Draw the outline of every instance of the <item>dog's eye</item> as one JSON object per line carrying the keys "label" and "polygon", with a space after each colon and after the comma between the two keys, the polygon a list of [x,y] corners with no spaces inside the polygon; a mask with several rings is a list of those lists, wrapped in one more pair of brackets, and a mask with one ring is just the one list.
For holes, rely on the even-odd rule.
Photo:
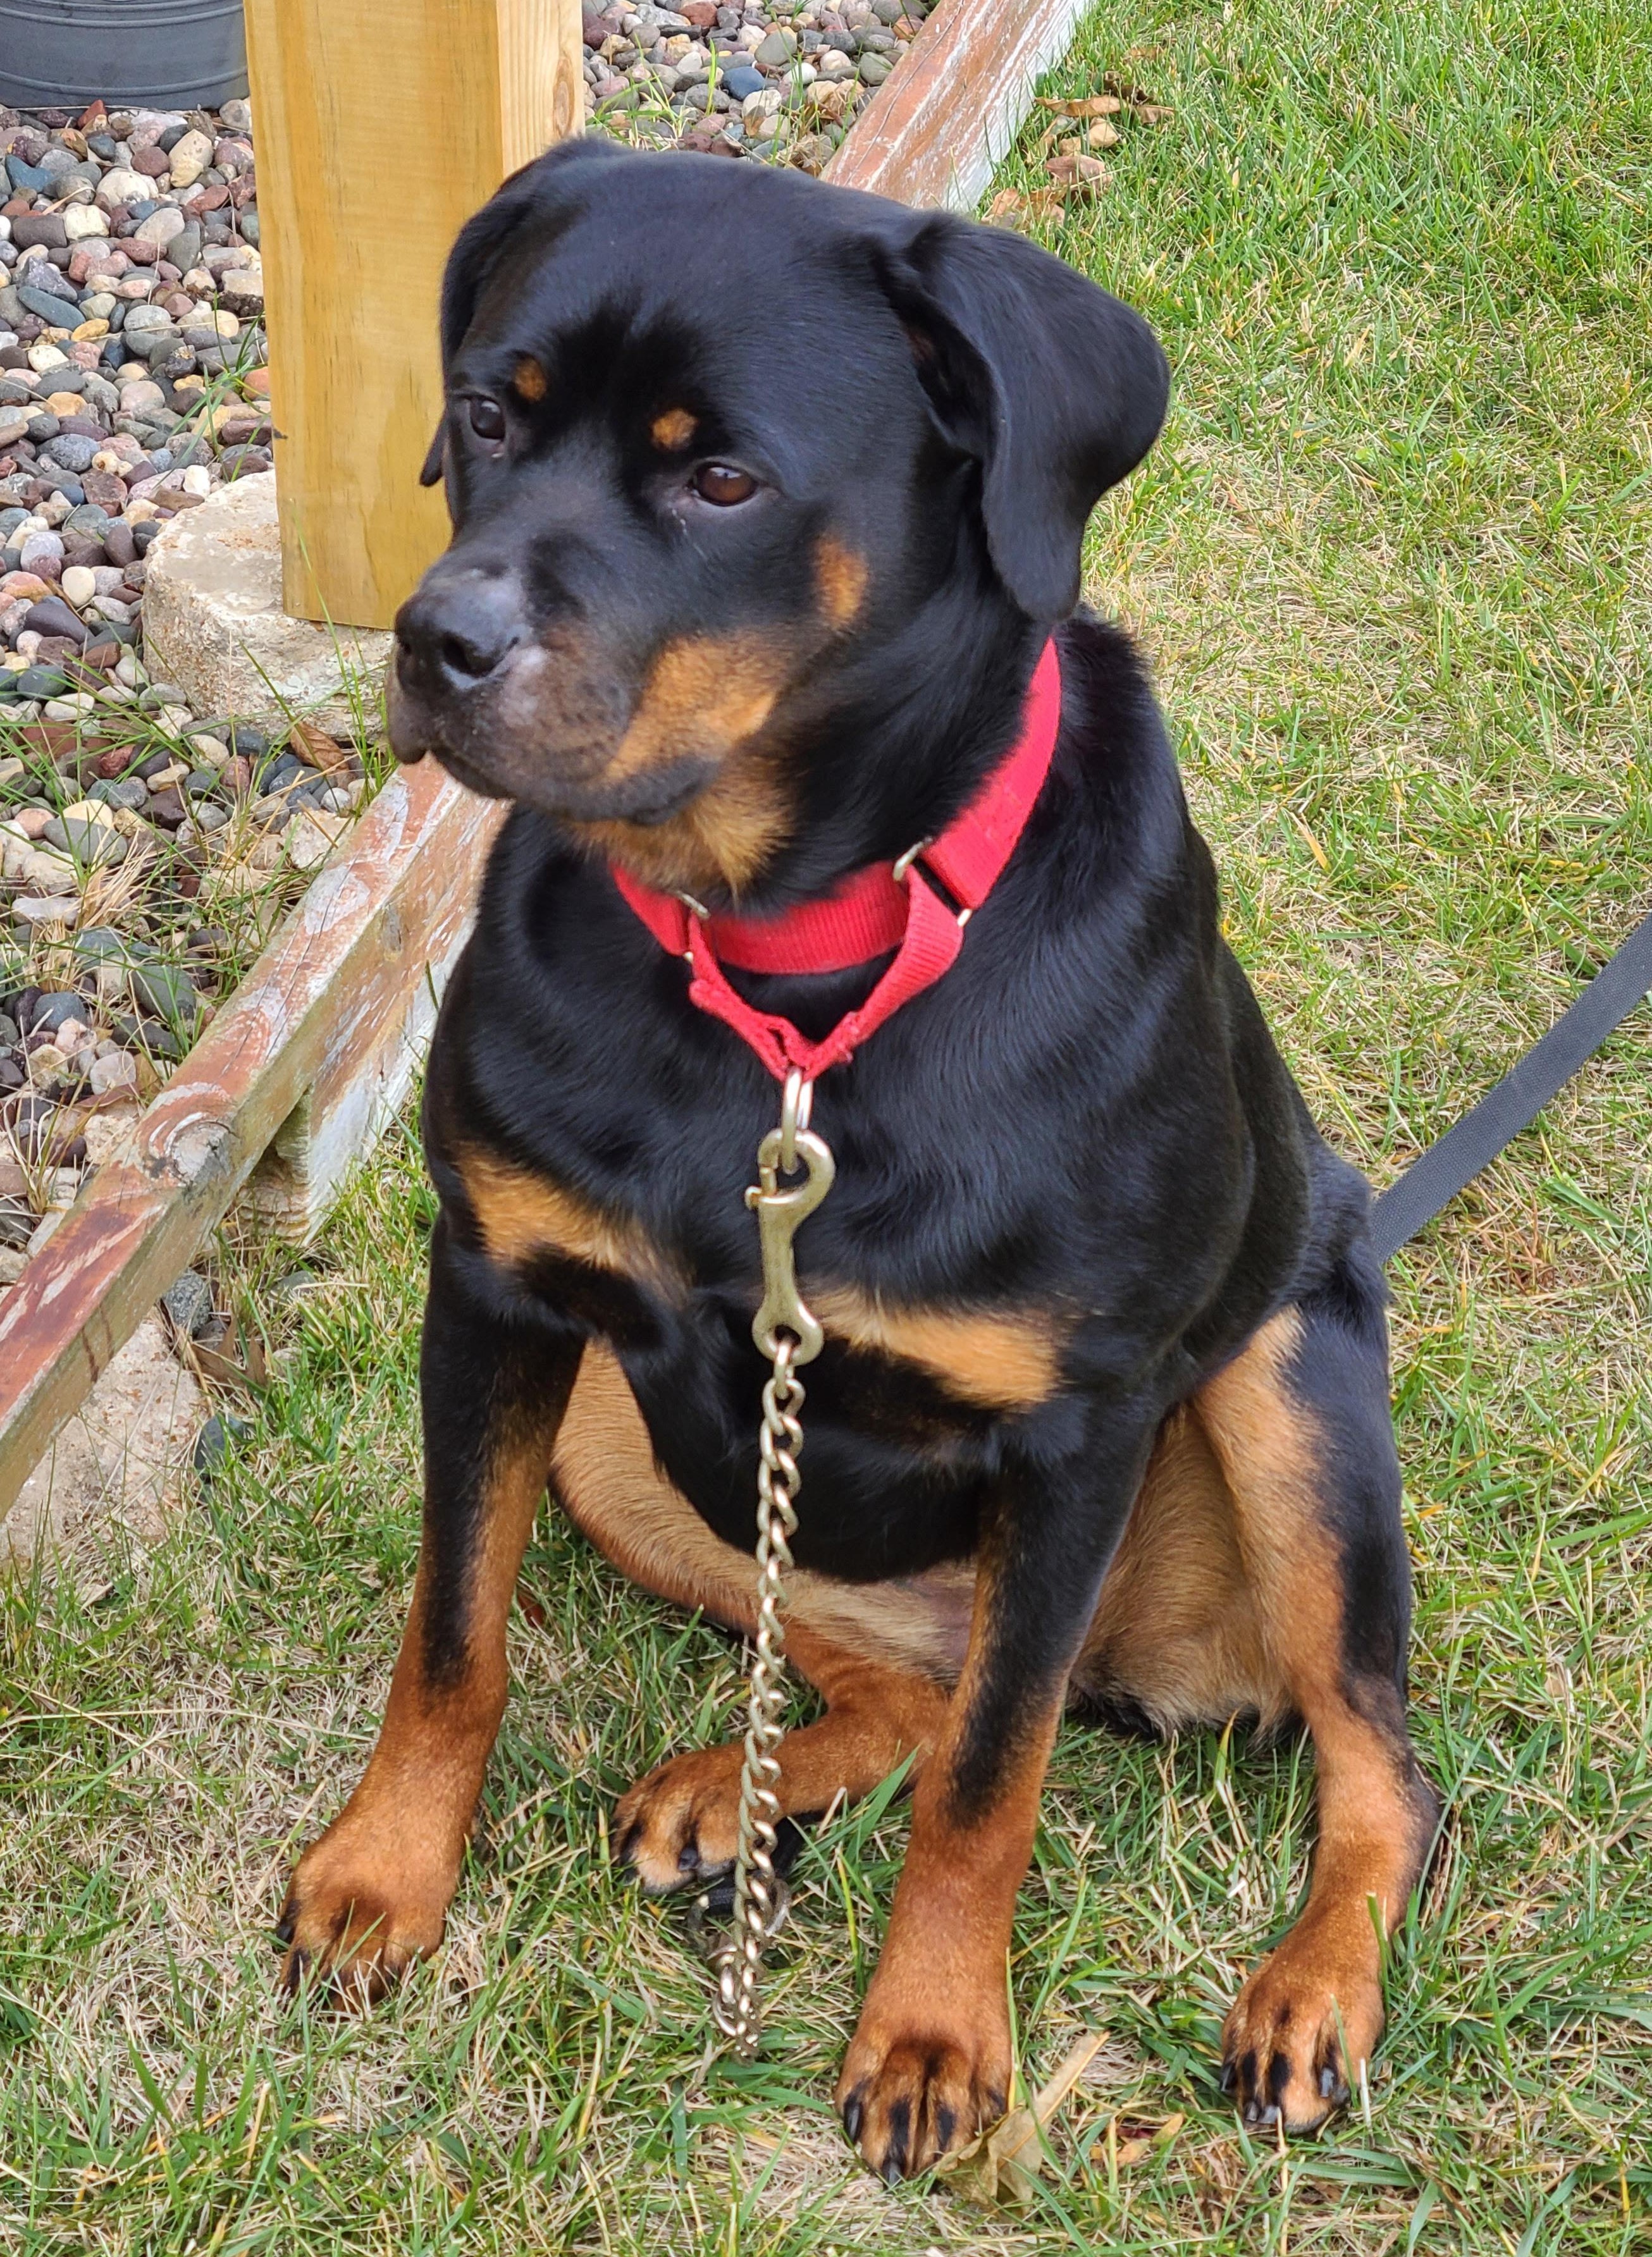
{"label": "dog's eye", "polygon": [[488,398],[472,398],[468,405],[471,428],[479,437],[494,442],[506,436],[507,425],[504,412],[497,401]]}
{"label": "dog's eye", "polygon": [[691,481],[694,491],[705,500],[720,506],[737,505],[750,498],[756,489],[757,481],[748,473],[727,464],[713,463],[701,465],[694,473]]}

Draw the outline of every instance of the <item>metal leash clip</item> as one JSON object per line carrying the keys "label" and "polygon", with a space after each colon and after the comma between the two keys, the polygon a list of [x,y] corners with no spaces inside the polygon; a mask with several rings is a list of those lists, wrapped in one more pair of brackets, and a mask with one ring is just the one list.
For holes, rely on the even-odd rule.
{"label": "metal leash clip", "polygon": [[[823,1140],[809,1129],[812,1086],[795,1070],[785,1082],[781,1123],[764,1136],[758,1149],[759,1183],[745,1193],[759,1224],[764,1294],[753,1325],[753,1339],[773,1369],[762,1395],[757,1506],[758,1603],[739,1804],[732,1936],[711,1955],[719,1972],[713,2019],[742,2055],[755,2054],[762,2034],[757,1988],[762,1948],[784,1919],[789,1896],[774,1863],[781,1814],[777,1793],[783,1697],[783,1578],[792,1565],[789,1542],[796,1529],[805,1390],[796,1371],[819,1354],[825,1335],[798,1289],[793,1249],[796,1230],[826,1198],[835,1175],[834,1157]],[[803,1168],[801,1183],[782,1183]]]}

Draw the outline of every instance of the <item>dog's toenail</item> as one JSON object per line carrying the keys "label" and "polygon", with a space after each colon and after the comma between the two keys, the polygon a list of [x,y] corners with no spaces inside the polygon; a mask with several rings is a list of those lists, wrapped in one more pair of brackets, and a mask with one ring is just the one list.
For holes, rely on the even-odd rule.
{"label": "dog's toenail", "polygon": [[1223,2061],[1220,2074],[1220,2089],[1224,2094],[1230,2093],[1234,2089],[1237,2079],[1236,2067],[1231,2061]]}
{"label": "dog's toenail", "polygon": [[688,1874],[698,1870],[699,1859],[697,1843],[691,1842],[684,1846],[679,1853],[677,1863],[679,1871]]}
{"label": "dog's toenail", "polygon": [[1321,2097],[1329,2098],[1334,2091],[1336,2080],[1333,2071],[1328,2067],[1322,2070],[1319,2081]]}
{"label": "dog's toenail", "polygon": [[862,2103],[858,2094],[853,2094],[844,2105],[842,2119],[847,2133],[852,2143],[858,2144],[864,2114]]}

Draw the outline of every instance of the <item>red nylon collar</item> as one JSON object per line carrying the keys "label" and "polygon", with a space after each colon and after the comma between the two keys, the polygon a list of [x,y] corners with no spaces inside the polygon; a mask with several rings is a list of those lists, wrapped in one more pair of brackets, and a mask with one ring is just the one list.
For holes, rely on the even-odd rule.
{"label": "red nylon collar", "polygon": [[[620,895],[663,948],[686,958],[692,970],[689,1000],[739,1033],[778,1079],[796,1070],[810,1081],[830,1066],[847,1062],[860,1044],[905,1002],[939,979],[957,959],[967,917],[985,901],[1012,854],[1048,772],[1060,724],[1060,680],[1055,641],[1047,641],[1031,681],[1019,739],[964,811],[910,862],[900,881],[892,864],[876,864],[847,880],[832,895],[766,920],[693,913],[680,897],[650,889],[616,867],[610,871]],[[756,973],[819,973],[848,969],[892,948],[897,954],[861,1008],[846,1015],[821,1043],[809,1043],[788,1019],[756,1009],[737,994],[722,973],[722,961]],[[926,866],[962,908],[954,915],[923,877]]]}

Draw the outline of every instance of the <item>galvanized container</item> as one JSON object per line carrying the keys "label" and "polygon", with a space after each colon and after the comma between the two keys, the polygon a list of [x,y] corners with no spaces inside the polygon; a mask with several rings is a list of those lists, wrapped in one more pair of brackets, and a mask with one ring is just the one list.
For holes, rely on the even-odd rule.
{"label": "galvanized container", "polygon": [[242,0],[0,0],[0,103],[31,110],[80,110],[100,96],[113,107],[210,108],[248,92]]}

